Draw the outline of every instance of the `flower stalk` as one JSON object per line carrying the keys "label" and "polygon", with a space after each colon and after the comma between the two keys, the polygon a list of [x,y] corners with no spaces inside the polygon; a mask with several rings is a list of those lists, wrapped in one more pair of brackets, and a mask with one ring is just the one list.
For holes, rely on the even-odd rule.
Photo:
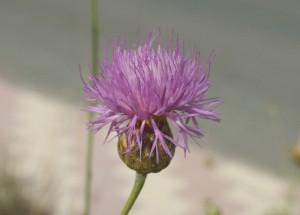
{"label": "flower stalk", "polygon": [[[85,186],[84,207],[84,215],[89,215],[91,210],[91,200],[92,180],[93,158],[93,152],[94,138],[93,131],[89,130],[87,135],[86,156],[86,160],[85,181]],[[98,68],[97,60],[98,58],[98,23],[97,4],[97,0],[90,0],[91,22],[91,48],[92,68],[92,72],[95,76],[97,74]],[[88,120],[90,121],[94,119],[94,113],[89,112],[91,113],[88,113]]]}
{"label": "flower stalk", "polygon": [[144,185],[147,175],[148,174],[141,174],[137,172],[136,175],[135,182],[129,197],[127,201],[122,210],[121,215],[127,215],[131,209],[140,193]]}

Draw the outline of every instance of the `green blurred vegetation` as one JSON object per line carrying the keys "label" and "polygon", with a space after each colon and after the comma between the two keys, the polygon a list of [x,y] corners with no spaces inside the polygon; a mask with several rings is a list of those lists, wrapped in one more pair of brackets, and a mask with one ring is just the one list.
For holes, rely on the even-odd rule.
{"label": "green blurred vegetation", "polygon": [[10,174],[4,173],[0,173],[0,214],[3,215],[50,215],[50,213],[47,209],[39,207],[34,201],[26,196],[22,189],[22,187],[21,183],[17,178]]}
{"label": "green blurred vegetation", "polygon": [[213,202],[209,199],[208,198],[205,202],[205,214],[208,215],[220,215],[222,214],[220,208]]}

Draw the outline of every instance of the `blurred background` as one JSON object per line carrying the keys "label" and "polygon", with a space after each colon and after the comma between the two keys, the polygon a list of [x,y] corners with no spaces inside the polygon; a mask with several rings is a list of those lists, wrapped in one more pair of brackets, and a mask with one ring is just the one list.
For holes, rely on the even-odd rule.
{"label": "blurred background", "polygon": [[[235,215],[300,215],[300,165],[300,70],[300,2],[296,0],[254,0],[250,1],[242,0],[150,0],[99,0],[99,14],[101,51],[109,48],[113,39],[120,35],[127,38],[131,44],[138,43],[149,31],[160,28],[167,37],[172,30],[179,33],[189,52],[194,47],[199,48],[204,59],[214,50],[216,58],[211,77],[213,85],[209,95],[221,97],[225,103],[219,108],[223,121],[219,124],[199,121],[207,132],[206,141],[199,146],[193,146],[191,154],[185,159],[179,150],[169,168],[158,174],[150,175],[143,191],[131,214],[143,214],[202,215],[210,207],[218,207],[222,214]],[[85,105],[79,73],[80,64],[85,74],[90,70],[90,40],[89,1],[75,0],[0,0],[0,119],[0,215],[35,215],[57,215],[82,214],[83,200],[86,124],[86,115],[81,110]],[[102,145],[104,130],[96,135],[93,189],[93,214],[118,214],[132,186],[134,175],[118,158],[115,143]]]}

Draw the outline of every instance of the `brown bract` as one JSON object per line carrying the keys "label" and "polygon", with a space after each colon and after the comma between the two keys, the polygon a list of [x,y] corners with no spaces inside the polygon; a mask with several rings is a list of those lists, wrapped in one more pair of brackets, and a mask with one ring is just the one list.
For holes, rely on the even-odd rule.
{"label": "brown bract", "polygon": [[[158,142],[157,147],[158,145],[157,153],[155,149],[154,150],[151,156],[150,156],[153,143],[155,135],[151,125],[151,122],[147,122],[145,126],[142,138],[142,147],[141,152],[138,144],[135,138],[132,138],[130,146],[128,143],[128,137],[126,133],[121,134],[118,141],[118,149],[119,155],[122,161],[130,168],[136,171],[141,174],[156,173],[167,167],[172,159],[174,155],[176,146],[165,138],[165,142],[171,153],[171,157],[167,154],[160,143]],[[159,129],[165,134],[172,137],[171,130],[166,119],[164,118],[158,117],[154,119]],[[140,128],[141,123],[137,123],[138,127],[136,130],[138,132]]]}

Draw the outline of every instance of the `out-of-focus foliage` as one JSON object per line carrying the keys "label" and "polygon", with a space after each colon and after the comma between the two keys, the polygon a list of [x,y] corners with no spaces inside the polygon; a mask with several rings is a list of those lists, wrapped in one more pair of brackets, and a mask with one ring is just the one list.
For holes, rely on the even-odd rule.
{"label": "out-of-focus foliage", "polygon": [[47,209],[43,208],[41,208],[37,205],[29,198],[23,193],[21,184],[14,176],[7,174],[0,174],[0,214],[3,215],[48,215],[50,214]]}
{"label": "out-of-focus foliage", "polygon": [[206,206],[205,210],[205,214],[208,215],[221,215],[221,211],[217,205],[210,200],[206,200],[205,205]]}

